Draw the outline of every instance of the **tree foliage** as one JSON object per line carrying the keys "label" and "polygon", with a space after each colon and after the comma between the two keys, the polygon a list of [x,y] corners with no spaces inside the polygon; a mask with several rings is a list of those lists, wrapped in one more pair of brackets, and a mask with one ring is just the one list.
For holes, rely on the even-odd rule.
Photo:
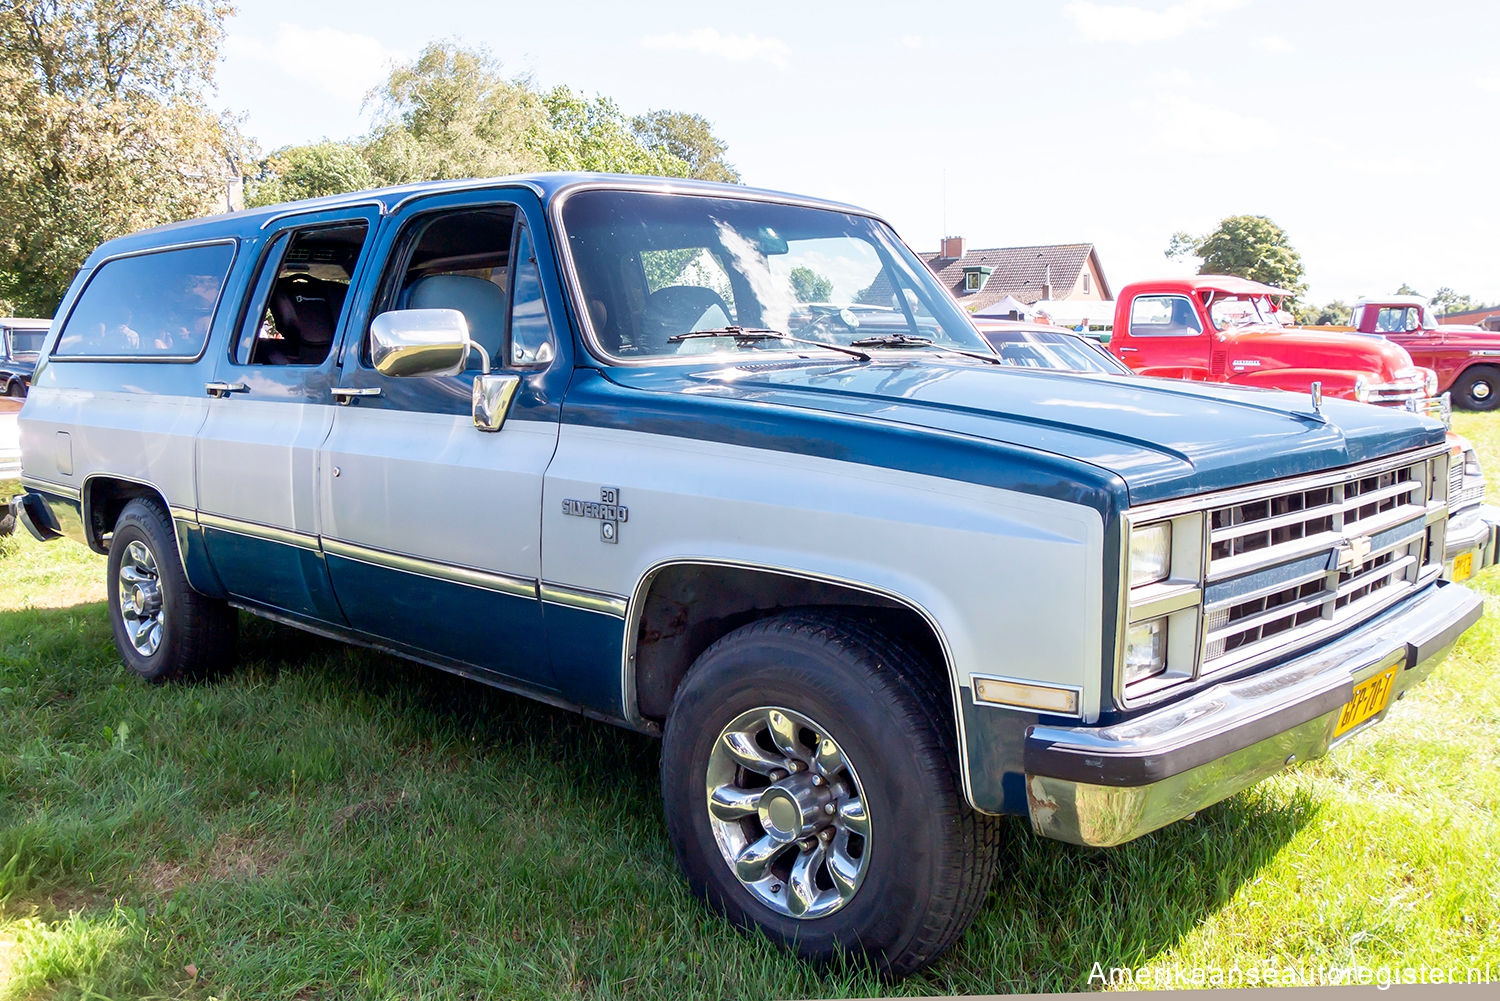
{"label": "tree foliage", "polygon": [[369,96],[378,113],[375,128],[363,151],[376,177],[383,183],[498,175],[539,169],[546,164],[532,148],[533,135],[546,121],[546,112],[538,95],[524,82],[505,78],[500,64],[485,48],[468,49],[451,42],[431,42],[412,62],[395,67],[387,81]]}
{"label": "tree foliage", "polygon": [[827,302],[831,299],[833,291],[833,283],[831,279],[806,266],[799,266],[790,270],[789,277],[796,299],[800,302]]}
{"label": "tree foliage", "polygon": [[84,258],[101,240],[225,206],[229,180],[238,176],[244,145],[233,123],[205,111],[204,93],[211,84],[229,5],[207,0],[0,0],[0,220],[0,310],[50,316]]}
{"label": "tree foliage", "polygon": [[665,110],[658,110],[635,118],[632,123],[636,137],[648,148],[680,160],[685,166],[687,176],[699,179],[739,184],[740,174],[724,159],[728,147],[713,133],[711,123],[701,115]]}
{"label": "tree foliage", "polygon": [[1334,300],[1324,306],[1308,304],[1297,309],[1296,314],[1298,322],[1305,325],[1325,325],[1344,326],[1349,324],[1352,317],[1352,307],[1340,300]]}
{"label": "tree foliage", "polygon": [[544,124],[533,133],[532,145],[548,169],[596,171],[672,176],[689,176],[688,163],[669,152],[646,145],[635,132],[630,121],[611,99],[601,96],[589,98],[575,93],[565,86],[558,86],[541,98],[547,116]]}
{"label": "tree foliage", "polygon": [[351,143],[326,140],[315,144],[287,147],[273,153],[264,161],[260,174],[247,185],[246,204],[253,207],[374,188],[380,182],[360,149]]}
{"label": "tree foliage", "polygon": [[1168,257],[1196,256],[1202,261],[1198,273],[1234,275],[1286,289],[1299,296],[1305,290],[1304,269],[1300,256],[1291,245],[1285,232],[1267,217],[1256,215],[1241,215],[1224,218],[1215,230],[1197,239],[1181,231],[1172,237],[1166,252]]}

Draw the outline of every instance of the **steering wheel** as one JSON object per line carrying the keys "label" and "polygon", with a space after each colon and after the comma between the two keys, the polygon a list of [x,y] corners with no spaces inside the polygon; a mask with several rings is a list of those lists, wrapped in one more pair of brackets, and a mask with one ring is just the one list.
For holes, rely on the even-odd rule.
{"label": "steering wheel", "polygon": [[833,320],[838,320],[849,331],[853,331],[859,328],[859,319],[852,309],[844,307],[838,310],[816,313],[798,332],[798,336],[807,337],[822,330]]}

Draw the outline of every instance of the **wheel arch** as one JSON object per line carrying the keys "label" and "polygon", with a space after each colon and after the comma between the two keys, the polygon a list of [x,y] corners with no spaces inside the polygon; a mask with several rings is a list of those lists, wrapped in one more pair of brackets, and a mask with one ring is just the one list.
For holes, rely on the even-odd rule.
{"label": "wheel arch", "polygon": [[124,508],[133,499],[150,499],[160,504],[172,523],[172,533],[178,556],[189,583],[195,590],[213,597],[222,597],[222,589],[204,559],[202,545],[185,545],[183,522],[196,525],[196,514],[192,511],[171,506],[160,487],[151,481],[109,473],[93,473],[86,477],[80,489],[80,507],[86,544],[95,552],[104,555],[108,552],[107,538]]}
{"label": "wheel arch", "polygon": [[672,698],[698,656],[715,641],[743,624],[788,610],[816,608],[882,613],[882,624],[911,644],[944,682],[951,698],[947,707],[962,762],[964,795],[972,802],[958,671],[950,642],[937,618],[919,601],[885,587],[839,577],[783,567],[719,558],[685,558],[662,561],[649,568],[641,577],[627,603],[622,668],[622,705],[629,725],[654,731],[664,719]]}

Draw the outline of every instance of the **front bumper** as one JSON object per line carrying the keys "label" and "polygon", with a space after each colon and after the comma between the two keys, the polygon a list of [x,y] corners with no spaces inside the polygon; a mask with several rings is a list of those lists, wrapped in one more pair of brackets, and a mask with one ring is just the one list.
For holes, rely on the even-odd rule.
{"label": "front bumper", "polygon": [[1224,799],[1298,761],[1323,755],[1334,742],[1333,731],[1355,685],[1394,665],[1401,665],[1387,709],[1350,733],[1377,723],[1406,689],[1419,682],[1443,659],[1459,636],[1483,615],[1483,599],[1461,586],[1435,583],[1419,594],[1346,635],[1278,667],[1205,689],[1182,701],[1108,727],[1034,726],[1027,735],[1024,755],[1028,809],[1035,833],[1075,844],[1105,847],[1125,843]]}
{"label": "front bumper", "polygon": [[1480,505],[1476,518],[1465,515],[1450,518],[1446,531],[1444,551],[1444,578],[1450,580],[1461,579],[1455,577],[1455,561],[1463,554],[1471,555],[1469,574],[1473,574],[1496,563],[1500,553],[1500,508],[1492,505]]}

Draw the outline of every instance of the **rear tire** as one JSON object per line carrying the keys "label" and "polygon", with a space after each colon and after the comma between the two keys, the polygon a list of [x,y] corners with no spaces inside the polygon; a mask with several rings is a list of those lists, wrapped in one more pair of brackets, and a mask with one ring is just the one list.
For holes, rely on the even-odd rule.
{"label": "rear tire", "polygon": [[18,379],[12,379],[6,386],[4,395],[11,398],[23,398],[26,394],[26,388],[24,383]]}
{"label": "rear tire", "polygon": [[740,928],[755,928],[810,961],[829,961],[845,952],[863,952],[888,976],[904,976],[930,963],[957,940],[979,912],[992,883],[997,861],[997,823],[969,808],[963,796],[948,680],[904,644],[861,617],[800,611],[760,620],[728,634],[701,655],[676,693],[664,733],[661,773],[667,825],[677,856],[695,894]]}
{"label": "rear tire", "polygon": [[1490,366],[1472,366],[1464,371],[1455,382],[1452,389],[1453,402],[1458,407],[1473,411],[1491,411],[1500,405],[1500,369]]}
{"label": "rear tire", "polygon": [[135,674],[152,683],[207,676],[227,668],[232,660],[238,613],[225,602],[205,596],[191,589],[182,566],[171,521],[164,507],[156,500],[137,498],[126,504],[115,524],[107,563],[109,605],[115,641],[124,662]]}

